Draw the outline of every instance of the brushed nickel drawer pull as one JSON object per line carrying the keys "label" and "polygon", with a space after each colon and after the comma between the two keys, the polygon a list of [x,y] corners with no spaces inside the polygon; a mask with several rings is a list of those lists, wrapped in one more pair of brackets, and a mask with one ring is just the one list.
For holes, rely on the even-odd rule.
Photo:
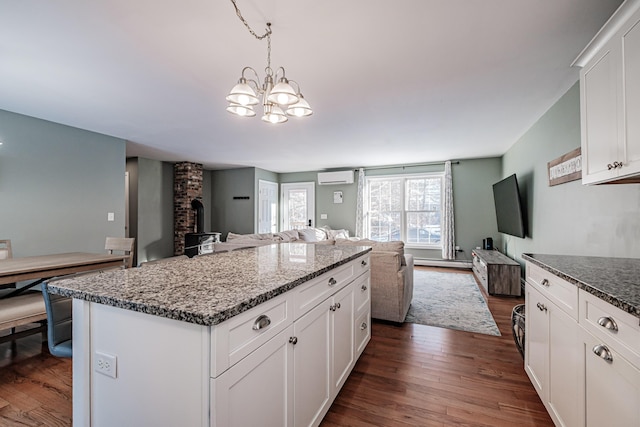
{"label": "brushed nickel drawer pull", "polygon": [[367,329],[368,326],[366,322],[364,322],[360,325],[360,329],[363,330]]}
{"label": "brushed nickel drawer pull", "polygon": [[329,286],[333,286],[337,284],[337,282],[333,277],[329,279],[328,284]]}
{"label": "brushed nickel drawer pull", "polygon": [[361,291],[363,291],[363,292],[367,290],[368,288],[366,284],[363,284],[361,287]]}
{"label": "brushed nickel drawer pull", "polygon": [[296,345],[298,340],[297,337],[290,337],[289,342],[290,343],[294,345]]}
{"label": "brushed nickel drawer pull", "polygon": [[592,350],[595,354],[603,359],[608,362],[612,362],[613,360],[610,350],[604,345],[595,345]]}
{"label": "brushed nickel drawer pull", "polygon": [[541,283],[542,286],[549,287],[550,285],[549,281],[546,278],[542,280]]}
{"label": "brushed nickel drawer pull", "polygon": [[366,260],[362,260],[361,263],[362,266],[365,267],[367,266],[367,262]]}
{"label": "brushed nickel drawer pull", "polygon": [[618,327],[615,321],[610,317],[602,317],[598,319],[597,323],[601,326],[612,331],[618,332]]}
{"label": "brushed nickel drawer pull", "polygon": [[538,309],[541,311],[547,311],[547,307],[543,304],[538,302],[537,305]]}
{"label": "brushed nickel drawer pull", "polygon": [[270,325],[271,321],[269,317],[266,315],[260,315],[255,321],[253,325],[252,329],[257,331],[265,328]]}

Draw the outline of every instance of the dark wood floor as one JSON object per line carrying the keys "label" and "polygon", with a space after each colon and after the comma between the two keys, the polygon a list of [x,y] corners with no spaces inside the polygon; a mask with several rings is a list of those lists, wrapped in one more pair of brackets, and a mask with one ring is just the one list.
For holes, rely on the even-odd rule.
{"label": "dark wood floor", "polygon": [[[503,336],[497,337],[413,324],[393,325],[376,321],[372,326],[372,339],[324,420],[322,426],[545,426],[553,424],[524,372],[522,359],[512,339],[510,318],[512,307],[523,300],[515,298],[488,297],[489,307]],[[70,426],[72,413],[71,392],[71,361],[50,356],[39,334],[0,345],[0,426]],[[452,270],[470,274],[467,270]]]}

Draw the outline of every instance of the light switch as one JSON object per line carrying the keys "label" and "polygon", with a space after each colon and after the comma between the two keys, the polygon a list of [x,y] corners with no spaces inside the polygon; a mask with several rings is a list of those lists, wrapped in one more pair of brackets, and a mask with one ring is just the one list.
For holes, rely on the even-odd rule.
{"label": "light switch", "polygon": [[328,217],[328,215],[326,214],[321,214],[320,218],[324,220],[326,220]]}
{"label": "light switch", "polygon": [[115,219],[115,214],[112,212],[108,212],[107,219],[109,221],[114,221]]}

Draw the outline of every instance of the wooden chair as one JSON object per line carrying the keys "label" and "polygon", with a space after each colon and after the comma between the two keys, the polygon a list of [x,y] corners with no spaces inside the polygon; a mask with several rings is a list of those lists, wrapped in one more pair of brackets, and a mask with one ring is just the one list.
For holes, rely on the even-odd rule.
{"label": "wooden chair", "polygon": [[115,250],[116,251],[125,252],[123,253],[129,257],[126,261],[126,268],[131,268],[133,264],[135,238],[125,238],[107,237],[106,239],[105,248],[109,254],[113,254]]}
{"label": "wooden chair", "polygon": [[7,239],[8,240],[0,240],[0,260],[4,259],[8,259],[12,258],[11,240]]}

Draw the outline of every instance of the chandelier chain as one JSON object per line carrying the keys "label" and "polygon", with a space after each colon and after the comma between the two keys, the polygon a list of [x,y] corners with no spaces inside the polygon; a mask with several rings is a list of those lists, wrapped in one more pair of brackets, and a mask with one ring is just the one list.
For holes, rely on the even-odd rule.
{"label": "chandelier chain", "polygon": [[256,39],[261,40],[267,38],[268,47],[267,54],[267,69],[270,70],[271,68],[271,35],[272,31],[270,22],[267,23],[267,29],[263,35],[258,35],[251,27],[242,15],[242,14],[235,0],[230,0],[232,3],[236,12],[237,16],[247,29]]}

